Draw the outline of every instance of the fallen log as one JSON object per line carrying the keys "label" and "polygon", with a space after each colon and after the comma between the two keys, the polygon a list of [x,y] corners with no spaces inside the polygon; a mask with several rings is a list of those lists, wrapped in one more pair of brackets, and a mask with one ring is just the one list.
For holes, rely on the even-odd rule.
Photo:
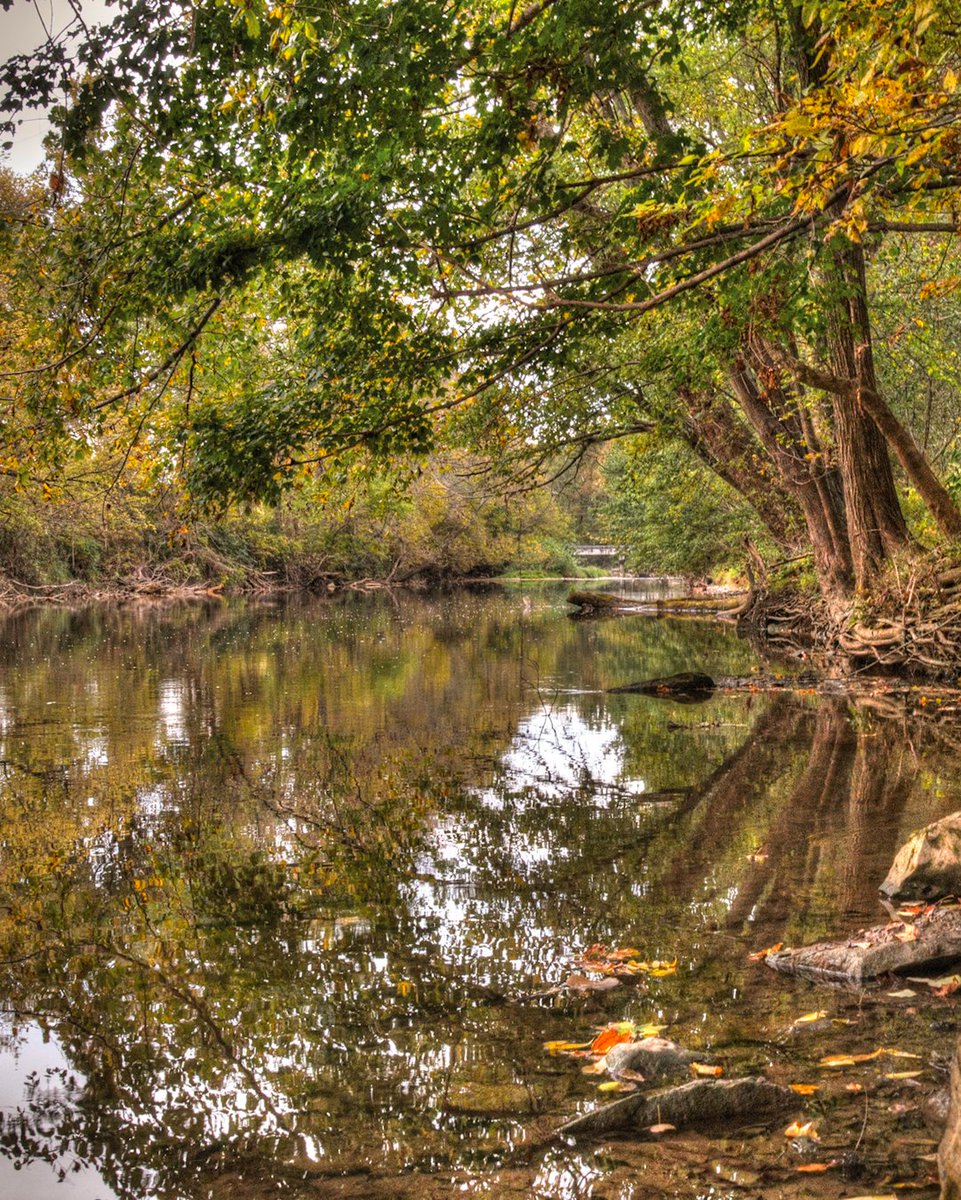
{"label": "fallen log", "polygon": [[863,930],[850,939],[817,943],[804,947],[768,953],[763,960],[771,969],[817,981],[860,985],[887,974],[928,969],[961,958],[961,906],[935,908],[912,921],[894,921],[887,925]]}
{"label": "fallen log", "polygon": [[694,672],[682,672],[665,677],[651,679],[608,689],[609,694],[641,694],[650,696],[671,697],[684,700],[707,700],[714,692],[716,685],[714,679],[706,674]]}
{"label": "fallen log", "polygon": [[567,602],[580,610],[577,615],[606,614],[629,614],[709,616],[723,614],[730,614],[743,607],[743,593],[718,596],[653,598],[645,599],[591,592],[573,591],[568,595]]}
{"label": "fallen log", "polygon": [[650,1094],[632,1095],[568,1121],[557,1130],[557,1135],[568,1138],[605,1136],[609,1134],[629,1132],[642,1134],[654,1126],[667,1124],[679,1129],[696,1125],[724,1125],[767,1123],[801,1107],[799,1097],[789,1089],[772,1083],[762,1077],[748,1077],[734,1080],[695,1080],[687,1084]]}

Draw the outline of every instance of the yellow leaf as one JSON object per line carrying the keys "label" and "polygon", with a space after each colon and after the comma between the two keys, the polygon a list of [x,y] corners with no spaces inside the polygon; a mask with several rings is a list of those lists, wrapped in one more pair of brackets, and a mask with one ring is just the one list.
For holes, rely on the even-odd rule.
{"label": "yellow leaf", "polygon": [[814,1095],[819,1089],[819,1085],[798,1083],[789,1085],[791,1090],[800,1095],[805,1096]]}
{"label": "yellow leaf", "polygon": [[580,1050],[590,1048],[591,1042],[579,1043],[573,1043],[565,1041],[550,1041],[543,1044],[543,1048],[551,1054]]}
{"label": "yellow leaf", "polygon": [[690,1064],[691,1073],[696,1077],[720,1077],[724,1074],[724,1070],[722,1066],[695,1062]]}
{"label": "yellow leaf", "polygon": [[802,1015],[793,1022],[795,1025],[814,1022],[826,1018],[828,1014],[827,1010],[819,1010]]}
{"label": "yellow leaf", "polygon": [[883,1074],[883,1078],[889,1080],[898,1080],[916,1078],[924,1073],[920,1070],[903,1071]]}
{"label": "yellow leaf", "polygon": [[814,1141],[820,1141],[819,1135],[812,1120],[803,1124],[798,1122],[794,1122],[785,1129],[784,1135],[789,1138],[804,1138]]}
{"label": "yellow leaf", "polygon": [[840,1054],[825,1057],[820,1061],[818,1065],[823,1068],[833,1068],[848,1067],[856,1065],[856,1061],[853,1056]]}

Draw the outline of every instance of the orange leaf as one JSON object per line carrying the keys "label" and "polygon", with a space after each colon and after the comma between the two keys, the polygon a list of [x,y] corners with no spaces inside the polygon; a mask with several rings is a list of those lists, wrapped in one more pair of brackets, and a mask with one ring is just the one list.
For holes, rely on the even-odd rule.
{"label": "orange leaf", "polygon": [[789,1085],[792,1091],[800,1095],[806,1096],[815,1094],[819,1089],[819,1085],[798,1083]]}
{"label": "orange leaf", "polygon": [[590,1047],[593,1053],[603,1055],[615,1045],[633,1040],[633,1028],[628,1029],[624,1027],[626,1023],[609,1026],[596,1036]]}
{"label": "orange leaf", "polygon": [[691,1062],[690,1067],[691,1073],[696,1077],[712,1077],[716,1078],[721,1077],[724,1073],[724,1069],[722,1066],[696,1062]]}
{"label": "orange leaf", "polygon": [[822,1173],[827,1171],[840,1165],[840,1160],[832,1160],[828,1162],[803,1164],[795,1168],[796,1173]]}
{"label": "orange leaf", "polygon": [[668,1132],[675,1131],[676,1127],[674,1125],[667,1123],[660,1123],[648,1127],[648,1132],[658,1135]]}
{"label": "orange leaf", "polygon": [[770,954],[780,951],[783,947],[783,942],[779,942],[765,949],[752,953],[748,955],[750,961],[760,961]]}
{"label": "orange leaf", "polygon": [[803,1124],[798,1122],[794,1122],[785,1129],[784,1135],[789,1138],[804,1138],[814,1141],[820,1141],[819,1135],[812,1120]]}

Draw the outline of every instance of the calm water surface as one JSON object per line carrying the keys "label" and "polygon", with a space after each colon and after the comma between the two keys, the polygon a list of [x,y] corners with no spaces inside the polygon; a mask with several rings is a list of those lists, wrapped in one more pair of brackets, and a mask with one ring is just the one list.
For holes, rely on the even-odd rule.
{"label": "calm water surface", "polygon": [[[863,1193],[899,1179],[924,1183],[933,1144],[919,1114],[920,1090],[937,1082],[932,1056],[949,1050],[954,1006],[915,984],[917,999],[853,995],[778,978],[747,958],[751,950],[850,931],[882,918],[875,892],[897,847],[911,829],[961,806],[954,742],[933,721],[918,726],[871,703],[742,691],[695,706],[602,692],[606,687],[679,670],[745,675],[757,666],[748,646],[724,626],[633,618],[572,622],[551,588],[427,597],[378,595],[286,603],[136,606],[22,613],[0,626],[0,1195],[6,1200],[307,1196],[709,1196],[756,1184],[786,1194],[840,1195],[838,1177],[798,1176],[781,1132],[732,1141],[685,1138],[615,1154],[538,1144],[557,1123],[600,1099],[578,1060],[544,1053],[545,1040],[585,1040],[610,1020],[654,1021],[687,1045],[716,1052],[730,1075],[761,1070],[782,1081],[816,1080],[815,1113],[841,1153],[857,1142]],[[551,993],[571,972],[567,959],[594,944],[637,947],[645,957],[678,961],[677,973],[603,994]],[[817,1072],[823,1054],[884,1044],[921,1055],[918,1079],[884,1080],[904,1062],[872,1063],[843,1079]],[[790,1024],[814,1008],[839,1019],[796,1038]]]}

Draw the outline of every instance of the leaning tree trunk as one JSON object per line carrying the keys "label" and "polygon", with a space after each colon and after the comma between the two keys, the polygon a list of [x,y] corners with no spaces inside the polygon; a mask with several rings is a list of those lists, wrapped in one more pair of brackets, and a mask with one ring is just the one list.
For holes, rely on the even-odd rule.
{"label": "leaning tree trunk", "polygon": [[784,547],[796,547],[803,526],[802,515],[794,498],[778,481],[776,467],[762,446],[738,417],[728,399],[713,389],[702,391],[682,389],[678,394],[686,407],[683,438],[703,462],[750,504],[776,541]]}
{"label": "leaning tree trunk", "polygon": [[[891,464],[883,434],[853,396],[832,395],[837,458],[843,482],[848,531],[856,587],[867,587],[890,555],[911,542],[897,496]],[[835,374],[856,381],[859,387],[877,393],[867,305],[863,253],[859,245],[849,244],[833,250],[824,290],[828,319],[828,337]]]}
{"label": "leaning tree trunk", "polygon": [[805,519],[821,589],[829,608],[837,614],[846,604],[852,580],[850,551],[847,543],[845,514],[834,507],[837,498],[818,483],[816,470],[809,456],[811,452],[802,438],[798,437],[792,423],[776,415],[759,388],[756,378],[742,359],[729,374],[730,382],[745,415],[765,449],[773,460],[784,485],[795,499]]}

